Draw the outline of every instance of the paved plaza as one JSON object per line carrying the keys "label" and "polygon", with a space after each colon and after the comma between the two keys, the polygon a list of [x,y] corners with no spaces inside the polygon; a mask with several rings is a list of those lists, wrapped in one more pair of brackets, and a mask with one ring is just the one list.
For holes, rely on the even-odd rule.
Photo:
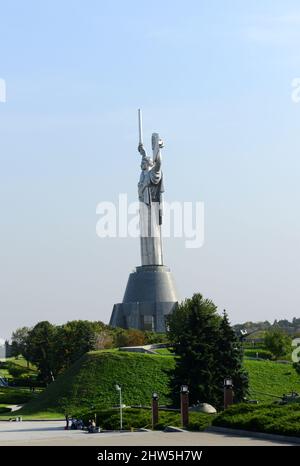
{"label": "paved plaza", "polygon": [[204,432],[127,432],[122,433],[118,432],[113,432],[93,434],[88,434],[86,431],[64,430],[64,421],[32,421],[14,422],[0,421],[0,446],[9,445],[61,446],[65,445],[74,446],[78,445],[95,446],[206,446],[244,446],[267,445],[271,446],[276,445],[292,445],[292,443],[261,439],[250,437],[243,437],[236,435],[220,433]]}

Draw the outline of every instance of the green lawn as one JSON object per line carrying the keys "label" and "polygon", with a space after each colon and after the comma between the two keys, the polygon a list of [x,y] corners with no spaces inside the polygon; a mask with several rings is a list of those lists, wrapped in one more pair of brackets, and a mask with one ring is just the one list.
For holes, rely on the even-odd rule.
{"label": "green lawn", "polygon": [[9,372],[6,368],[1,368],[0,366],[0,376],[4,378],[9,379],[12,377]]}
{"label": "green lawn", "polygon": [[14,357],[8,358],[0,362],[0,376],[8,379],[11,381],[19,373],[18,377],[27,378],[35,378],[37,375],[37,371],[36,367],[32,364],[27,362],[22,356],[17,357],[19,358]]}
{"label": "green lawn", "polygon": [[18,366],[20,366],[33,371],[35,372],[37,371],[36,366],[26,360],[23,356],[19,356],[17,357],[11,357],[6,359],[6,362],[10,362]]}
{"label": "green lawn", "polygon": [[160,348],[152,350],[159,355],[168,356],[173,356],[174,358],[174,354],[173,351],[172,353],[170,349],[166,348]]}
{"label": "green lawn", "polygon": [[10,418],[14,418],[20,416],[22,416],[23,421],[24,420],[63,420],[65,419],[64,415],[60,412],[52,411],[46,410],[48,411],[37,411],[34,415],[30,414],[24,414],[23,410],[21,409],[16,411],[8,413],[2,414],[0,412],[0,421],[9,420]]}
{"label": "green lawn", "polygon": [[283,364],[270,361],[265,361],[245,360],[244,362],[245,366],[249,373],[250,383],[250,397],[262,401],[271,401],[272,399],[271,395],[281,396],[285,393],[296,391],[300,393],[300,378],[291,364]]}

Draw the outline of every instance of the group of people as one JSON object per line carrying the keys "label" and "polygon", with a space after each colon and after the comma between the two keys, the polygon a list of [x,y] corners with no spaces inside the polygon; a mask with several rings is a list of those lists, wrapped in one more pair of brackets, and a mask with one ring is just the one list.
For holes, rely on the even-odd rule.
{"label": "group of people", "polygon": [[89,433],[95,433],[99,431],[100,430],[96,427],[96,423],[95,420],[89,420],[88,424],[87,429]]}
{"label": "group of people", "polygon": [[66,423],[65,430],[69,430],[69,423],[71,420],[71,424],[70,429],[73,430],[83,430],[88,429],[86,430],[90,433],[95,433],[100,431],[98,427],[97,429],[96,423],[94,419],[89,419],[87,426],[86,427],[82,419],[70,418],[66,417]]}
{"label": "group of people", "polygon": [[71,426],[71,430],[83,430],[84,428],[84,424],[82,420],[80,419],[72,419]]}

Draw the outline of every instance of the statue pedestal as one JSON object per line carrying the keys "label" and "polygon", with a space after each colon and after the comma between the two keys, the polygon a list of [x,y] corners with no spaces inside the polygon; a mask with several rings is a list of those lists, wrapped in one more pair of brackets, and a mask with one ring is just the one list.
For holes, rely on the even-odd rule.
{"label": "statue pedestal", "polygon": [[173,277],[168,267],[160,265],[136,266],[136,270],[130,274],[122,303],[115,304],[113,308],[110,325],[114,327],[133,328],[158,332],[166,332],[165,320],[167,315],[171,313],[178,302],[179,298]]}

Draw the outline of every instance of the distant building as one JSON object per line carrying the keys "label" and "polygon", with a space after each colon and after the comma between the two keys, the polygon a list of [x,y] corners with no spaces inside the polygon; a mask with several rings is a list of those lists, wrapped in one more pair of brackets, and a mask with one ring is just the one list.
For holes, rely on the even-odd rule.
{"label": "distant building", "polygon": [[0,360],[3,359],[5,359],[11,356],[11,346],[8,341],[7,341],[0,339]]}

